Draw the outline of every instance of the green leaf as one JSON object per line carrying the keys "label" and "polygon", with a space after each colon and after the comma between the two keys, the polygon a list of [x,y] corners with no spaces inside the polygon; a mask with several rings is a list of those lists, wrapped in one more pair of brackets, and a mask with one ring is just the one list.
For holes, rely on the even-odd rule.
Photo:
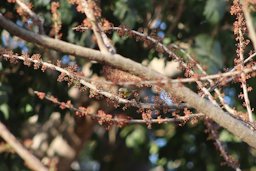
{"label": "green leaf", "polygon": [[33,0],[33,5],[36,7],[45,6],[50,4],[50,0]]}
{"label": "green leaf", "polygon": [[114,15],[122,21],[122,24],[129,26],[131,28],[133,28],[135,24],[138,19],[138,12],[132,8],[129,8],[129,7],[125,1],[119,1],[115,3],[115,6]]}
{"label": "green leaf", "polygon": [[120,133],[120,136],[124,138],[131,132],[134,130],[134,126],[126,126],[128,127],[124,127]]}
{"label": "green leaf", "polygon": [[216,73],[219,69],[223,67],[223,56],[221,46],[219,41],[218,40],[214,40],[213,38],[206,34],[199,34],[195,39],[195,45],[193,49],[196,54],[196,58],[198,59],[200,63],[206,66],[207,66],[209,74],[210,73]]}
{"label": "green leaf", "polygon": [[220,21],[223,17],[225,12],[226,2],[225,0],[207,0],[206,5],[204,9],[204,13],[203,13],[207,20],[212,24],[216,24],[220,22]]}
{"label": "green leaf", "polygon": [[61,15],[61,19],[63,24],[68,24],[72,21],[73,17],[70,3],[69,3],[65,0],[61,0],[60,2],[60,6],[59,11]]}
{"label": "green leaf", "polygon": [[33,108],[30,104],[26,104],[25,109],[26,114],[27,113],[32,111],[33,109]]}
{"label": "green leaf", "polygon": [[223,130],[222,130],[219,136],[220,141],[227,142],[241,142],[241,140],[228,132],[229,131]]}
{"label": "green leaf", "polygon": [[126,136],[125,142],[126,142],[127,147],[134,148],[134,149],[138,149],[140,145],[144,144],[146,140],[145,129],[144,127],[140,126],[130,126],[129,128],[122,131],[121,130],[121,135],[122,137]]}
{"label": "green leaf", "polygon": [[9,117],[9,108],[7,104],[5,103],[0,105],[0,110],[3,114],[5,119],[8,119]]}
{"label": "green leaf", "polygon": [[163,40],[163,44],[166,45],[170,44],[171,42],[172,41],[170,37],[165,38]]}
{"label": "green leaf", "polygon": [[158,145],[154,142],[152,141],[150,144],[149,153],[152,154],[157,154],[159,150],[159,149]]}
{"label": "green leaf", "polygon": [[120,19],[121,20],[123,20],[127,11],[128,11],[128,7],[126,3],[122,1],[117,1],[115,5],[115,8],[114,15]]}
{"label": "green leaf", "polygon": [[123,44],[126,39],[127,41],[128,36],[123,36],[121,37],[117,34],[119,33],[114,32],[112,38],[113,43],[116,43]]}
{"label": "green leaf", "polygon": [[162,158],[158,160],[157,163],[158,165],[162,165],[162,166],[166,164],[167,163],[167,159],[166,158]]}
{"label": "green leaf", "polygon": [[3,66],[1,61],[0,63],[0,71],[4,70],[3,69]]}

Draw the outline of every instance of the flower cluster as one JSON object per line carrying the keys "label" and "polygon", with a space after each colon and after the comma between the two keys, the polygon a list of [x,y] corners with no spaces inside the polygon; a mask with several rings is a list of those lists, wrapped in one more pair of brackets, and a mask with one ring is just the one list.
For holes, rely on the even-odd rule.
{"label": "flower cluster", "polygon": [[50,32],[50,34],[51,36],[57,38],[55,39],[60,39],[62,35],[61,31],[60,33],[61,27],[61,15],[58,11],[58,9],[60,6],[59,2],[52,2],[51,5],[52,21],[53,23],[52,28]]}

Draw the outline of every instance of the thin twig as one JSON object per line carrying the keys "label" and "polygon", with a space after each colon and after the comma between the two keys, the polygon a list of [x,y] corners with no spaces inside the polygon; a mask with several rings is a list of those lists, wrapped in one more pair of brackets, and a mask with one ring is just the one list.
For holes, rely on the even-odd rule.
{"label": "thin twig", "polygon": [[248,0],[242,0],[242,9],[244,14],[245,20],[249,34],[249,36],[252,42],[254,49],[255,52],[256,50],[256,35],[255,30],[253,24],[252,18],[250,14],[248,6],[249,4]]}
{"label": "thin twig", "polygon": [[[253,120],[252,110],[251,108],[250,101],[248,96],[248,92],[246,82],[246,74],[243,72],[241,74],[241,82],[243,91],[243,95],[244,99],[248,114],[248,118],[251,123]],[[244,45],[243,34],[241,28],[239,28],[239,53],[240,61],[244,62],[244,54],[243,56],[244,48],[243,50]],[[242,72],[244,69],[244,65],[243,64],[240,65],[241,67]]]}
{"label": "thin twig", "polygon": [[[99,52],[99,51],[88,48],[83,47],[76,45],[63,41],[54,39],[31,32],[19,27],[4,17],[0,13],[0,27],[5,29],[9,32],[25,40],[42,46],[46,48],[50,48],[68,54],[82,57],[86,59],[97,61],[101,63],[105,63],[116,68],[123,70],[147,80],[157,80],[166,79],[166,76],[144,66],[129,59],[117,54],[113,55]],[[256,132],[246,125],[245,126],[244,122],[232,116],[228,113],[223,111],[221,108],[217,107],[211,103],[207,100],[199,96],[194,92],[188,88],[182,85],[174,83],[176,84],[170,84],[170,86],[165,86],[164,88],[175,97],[188,103],[193,107],[206,115],[241,139],[243,141],[255,148],[256,148]]]}
{"label": "thin twig", "polygon": [[[184,68],[188,69],[189,74],[193,76],[195,74],[193,70],[189,69],[188,65],[183,61],[179,57],[163,44],[159,41],[152,37],[136,31],[127,29],[128,28],[112,27],[108,29],[115,30],[119,30],[124,31],[128,33],[130,32],[142,38],[142,40],[146,39],[150,41],[156,45],[156,48],[160,47],[161,49],[171,57],[180,62],[181,66]],[[218,105],[218,103],[213,97],[206,87],[203,86],[202,82],[199,81],[199,79],[194,79],[194,80],[197,84],[198,85],[200,90],[202,90],[205,95],[207,95],[207,96],[213,104]],[[221,103],[228,112],[232,114],[235,114],[235,110],[231,108],[228,104],[225,103],[224,99],[221,95],[220,91],[216,88],[214,90],[216,93]],[[188,54],[182,49],[180,49],[182,53],[186,55],[189,60],[193,63],[197,65],[196,66],[203,74],[207,75],[207,74],[199,64]],[[209,85],[214,85],[214,82],[211,80],[207,78],[205,79],[211,84]],[[77,27],[73,29],[87,29],[89,28],[83,27]],[[173,45],[173,47],[179,49],[176,45]]]}
{"label": "thin twig", "polygon": [[[249,68],[246,68],[242,71],[238,71],[233,70],[223,73],[214,74],[210,75],[201,75],[203,76],[198,75],[197,77],[187,78],[183,78],[164,80],[154,81],[156,80],[149,80],[137,82],[131,81],[122,81],[118,82],[118,81],[114,83],[110,81],[100,80],[101,81],[86,79],[87,81],[98,82],[103,82],[106,84],[116,84],[125,86],[134,85],[148,85],[159,84],[178,83],[190,83],[198,81],[203,81],[216,80],[216,79],[224,81],[222,82],[224,83],[228,83],[224,80],[229,80],[229,76],[230,77],[231,77],[230,79],[234,80],[234,78],[239,77],[243,71],[245,74],[249,74],[256,71],[256,65],[253,66]],[[229,82],[231,81],[227,81]]]}
{"label": "thin twig", "polygon": [[[234,115],[235,115],[235,110],[231,108],[228,104],[225,103],[224,99],[221,94],[220,90],[218,88],[214,89],[214,90],[217,95],[218,99],[220,100],[220,104],[230,113]],[[180,49],[181,52],[186,55],[186,56],[190,61],[190,62],[194,63],[197,68],[202,74],[207,75],[208,75],[201,65],[192,58],[189,54],[185,52],[186,51],[180,48],[175,45],[173,45],[174,48],[179,49]],[[218,106],[220,105],[216,101],[211,94],[211,92],[205,87],[201,85],[203,84],[198,82],[199,87],[203,92],[204,94],[201,96],[203,97],[207,96],[210,100],[211,101]],[[210,83],[210,86],[213,86],[214,84],[213,80],[209,77],[205,79]],[[193,74],[193,70],[191,73]]]}
{"label": "thin twig", "polygon": [[[229,76],[229,73],[231,77],[233,75],[230,73],[234,72],[237,68],[237,66],[235,66],[229,71],[225,73],[219,75],[219,74],[208,75],[204,76],[198,76],[198,78],[183,78],[179,80],[169,80],[169,83],[173,83],[180,82],[184,83],[187,82],[194,82],[198,80],[199,81],[204,81],[210,79],[219,79],[217,82],[212,85],[211,86],[208,90],[210,92],[217,88],[219,84],[223,82],[227,83],[231,82],[234,78],[230,78],[226,80],[223,80],[227,78],[224,78]],[[140,37],[144,38],[150,41],[155,44],[161,48],[168,54],[171,56],[174,56],[175,60],[179,58],[164,45],[159,41],[149,36],[134,30],[131,30],[127,28],[114,27],[110,27],[109,29],[118,31],[121,30],[122,30],[126,32],[131,32],[136,35]],[[160,80],[156,81],[143,81],[140,83],[145,84],[164,83],[168,83],[168,81],[166,80]],[[181,48],[175,45],[171,45],[173,48],[178,49],[184,54],[191,59],[194,59],[189,55]],[[247,58],[242,62],[245,64],[252,60],[256,55],[256,53],[253,53]],[[89,29],[88,27],[78,26],[76,27],[74,27],[73,30],[85,30]],[[131,82],[127,82],[124,84],[128,85],[132,85],[135,83]],[[235,72],[240,72],[236,74],[241,74],[241,71],[237,71]],[[241,62],[241,60],[239,64],[243,64]],[[197,68],[198,66],[200,64],[197,64]]]}
{"label": "thin twig", "polygon": [[130,124],[154,124],[159,123],[157,124],[166,123],[181,122],[185,122],[195,119],[201,119],[205,117],[205,115],[201,113],[197,113],[195,114],[191,114],[187,116],[180,116],[176,118],[169,118],[153,119],[149,120],[151,121],[147,121],[140,119],[132,119],[127,122]]}
{"label": "thin twig", "polygon": [[[218,87],[218,85],[224,81],[224,84],[231,82],[234,78],[230,78],[226,79],[225,78],[224,76],[223,78],[221,78],[213,85],[209,88],[208,87],[208,91],[210,91],[210,92],[214,90],[214,89]],[[253,59],[256,55],[256,53],[251,54],[248,58],[246,58],[243,62],[244,65]],[[227,72],[232,72],[236,70],[237,70],[237,69],[239,65],[237,65],[234,67],[229,71]],[[242,64],[240,60],[239,64]],[[248,74],[247,72],[244,73]],[[247,69],[246,67],[245,71]]]}
{"label": "thin twig", "polygon": [[[245,19],[246,25],[249,32],[249,36],[251,40],[255,51],[256,51],[256,35],[255,30],[253,26],[252,19],[250,15],[249,9],[248,8],[249,2],[245,0],[242,0],[242,8]],[[245,79],[246,81],[246,77],[245,73],[242,73],[241,77],[242,79],[242,89],[243,87],[244,97],[248,114],[249,118],[249,122],[250,120],[252,123],[253,119],[252,112],[249,99],[248,94],[246,83],[243,82]],[[242,53],[240,56],[241,61],[243,61],[244,60],[243,55]],[[243,70],[243,66],[242,64],[242,68]],[[241,32],[240,30],[239,33]],[[240,43],[240,40],[239,41]]]}
{"label": "thin twig", "polygon": [[[219,106],[217,102],[210,93],[203,85],[201,81],[195,80],[199,87],[204,93],[206,95],[207,95],[210,101],[217,106]],[[225,150],[224,149],[221,143],[218,139],[219,138],[215,138],[215,141],[217,146],[220,150],[222,155],[223,155],[226,162],[230,164],[230,160],[227,159],[230,159],[226,156],[229,156]],[[230,107],[226,104],[225,104],[224,100],[221,95],[219,90],[217,89],[213,90],[216,92],[221,103],[225,108],[227,111],[233,114],[235,114],[235,111]],[[169,49],[161,43],[158,41],[154,39],[149,36],[144,35],[144,37],[145,37],[150,40],[157,45],[161,46],[167,54],[171,55]],[[182,51],[188,58],[191,62],[196,64],[196,66],[203,74],[207,75],[207,74],[204,70],[192,57],[182,50]],[[206,125],[210,131],[209,133],[212,134],[217,135],[217,132],[211,128],[212,127],[208,124],[206,124]],[[184,68],[188,68],[186,63],[182,61],[181,60],[181,64]],[[209,85],[213,85],[214,83],[211,79],[207,78],[205,79],[211,84]],[[191,70],[189,70],[190,74],[194,76],[194,72]],[[133,33],[141,35],[141,33],[134,31]],[[173,56],[176,60],[180,60],[178,59],[177,59],[176,55],[173,55]],[[239,169],[238,166],[235,166],[235,167]],[[179,48],[177,47],[175,46],[175,48]]]}
{"label": "thin twig", "polygon": [[14,149],[17,153],[26,163],[30,169],[34,170],[43,171],[47,171],[48,169],[30,152],[19,142],[18,141],[15,137],[6,127],[1,121],[0,123],[0,136]]}
{"label": "thin twig", "polygon": [[237,171],[241,171],[241,168],[240,170],[238,161],[234,160],[231,155],[228,154],[223,146],[222,142],[219,139],[219,135],[217,133],[217,129],[214,127],[216,127],[212,121],[213,120],[210,120],[206,118],[205,123],[208,129],[207,131],[210,135],[209,138],[213,140],[215,145],[217,149],[220,153],[223,158],[226,162],[227,165],[232,168],[236,170]]}
{"label": "thin twig", "polygon": [[[75,74],[74,72],[71,72],[66,69],[60,67],[50,63],[37,60],[30,58],[26,58],[23,56],[15,55],[11,55],[7,53],[2,53],[4,54],[0,54],[2,56],[5,58],[10,58],[8,59],[15,58],[22,61],[29,61],[35,64],[41,64],[39,65],[44,66],[47,68],[58,71],[58,72],[63,73],[70,78],[79,81],[80,84],[83,85],[99,94],[100,94],[110,99],[114,100],[120,104],[126,104],[130,105],[134,107],[147,109],[151,109],[158,108],[157,106],[156,108],[156,104],[147,103],[143,103],[137,102],[134,100],[130,100],[123,98],[104,90],[100,89],[98,89],[96,85],[87,81],[80,76]],[[177,104],[167,105],[169,104],[159,105],[162,107],[167,107],[174,110],[188,108],[190,107],[187,104],[183,103],[182,104],[175,105]]]}
{"label": "thin twig", "polygon": [[38,25],[40,35],[41,34],[45,34],[43,26],[43,21],[41,17],[40,17],[35,13],[21,0],[16,0],[16,3],[28,14],[36,25]]}
{"label": "thin twig", "polygon": [[[102,52],[106,52],[108,53],[115,54],[116,52],[115,48],[114,47],[110,42],[110,41],[107,36],[104,32],[100,24],[97,19],[94,15],[94,11],[90,8],[89,3],[94,3],[91,1],[92,2],[88,2],[88,0],[80,0],[80,2],[83,7],[85,13],[90,22],[91,22],[93,31],[95,36],[96,37],[99,48]],[[96,5],[96,3],[93,4]],[[92,4],[91,6],[93,6]],[[95,7],[96,9],[96,6]]]}
{"label": "thin twig", "polygon": [[[248,43],[249,42],[245,39],[244,35],[246,32],[247,27],[244,14],[245,15],[243,10],[245,10],[245,12],[248,12],[247,9],[246,10],[248,4],[244,2],[242,2],[246,4],[241,4],[241,2],[239,1],[234,1],[233,4],[231,11],[232,16],[233,15],[236,15],[236,21],[234,24],[234,34],[236,37],[237,42],[238,40],[237,51],[237,58],[235,61],[236,65],[240,68],[239,69],[243,71],[245,67],[244,66],[244,51]],[[248,115],[248,119],[251,123],[253,121],[252,108],[251,110],[250,101],[248,96],[247,81],[246,83],[247,77],[245,73],[241,73],[241,79],[240,77],[241,86],[243,91],[244,105],[246,107]],[[240,61],[241,64],[237,64],[237,61]]]}
{"label": "thin twig", "polygon": [[[154,124],[158,123],[159,124],[164,123],[183,122],[189,121],[193,119],[200,119],[205,117],[205,115],[201,113],[196,113],[198,114],[191,114],[187,116],[178,116],[174,118],[160,118],[147,120],[139,119],[132,119],[128,117],[126,119],[114,117],[112,118],[108,118],[107,121],[112,123],[115,124],[121,123],[130,124]],[[89,113],[79,108],[74,107],[73,105],[58,101],[59,100],[52,96],[45,95],[42,99],[44,98],[60,106],[67,108],[76,112],[79,113],[83,114],[83,115],[91,117],[93,119],[100,120],[105,119],[101,116],[96,114]],[[35,95],[36,93],[40,98],[40,93],[42,93],[43,92],[34,91]]]}
{"label": "thin twig", "polygon": [[[121,31],[126,29],[127,32],[131,32],[134,34],[143,38],[142,40],[144,40],[144,38],[152,42],[157,46],[161,47],[164,51],[175,59],[178,60],[183,67],[188,69],[189,68],[186,63],[182,61],[164,45],[157,40],[151,37],[138,32],[137,31],[129,30],[125,28],[117,28],[115,29],[120,29]],[[217,102],[210,93],[203,85],[201,81],[198,79],[193,80],[198,84],[199,87],[209,99],[211,102],[217,106],[219,106]],[[204,70],[191,56],[181,49],[182,51],[192,63],[195,63],[197,68],[204,74],[206,79],[212,86],[215,83],[210,79],[209,79],[207,74]],[[235,114],[235,110],[234,110],[225,103],[223,98],[221,95],[220,91],[217,89],[213,90],[216,92],[221,103],[225,108],[227,111],[234,115]],[[219,149],[222,149],[222,151],[221,151],[224,156],[228,156],[227,152],[224,150],[219,140],[217,139],[215,139],[215,141]],[[209,124],[206,124],[206,125],[210,131],[209,133],[212,134],[214,134],[213,133],[217,135],[217,132],[210,127]],[[194,71],[193,70],[189,70],[190,75],[194,75]],[[226,160],[229,158],[224,157],[224,158],[228,164],[230,160]],[[177,48],[179,47],[175,46],[173,47]],[[195,79],[193,78],[187,78],[190,79]]]}

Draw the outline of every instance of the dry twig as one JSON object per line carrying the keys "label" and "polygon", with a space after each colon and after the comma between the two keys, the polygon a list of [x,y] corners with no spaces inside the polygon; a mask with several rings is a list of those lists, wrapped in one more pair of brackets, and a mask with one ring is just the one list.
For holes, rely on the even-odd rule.
{"label": "dry twig", "polygon": [[41,34],[45,34],[43,26],[43,19],[40,17],[35,13],[21,0],[16,0],[16,3],[28,14],[36,25],[38,25],[40,35]]}
{"label": "dry twig", "polygon": [[[106,63],[113,67],[121,69],[130,73],[138,76],[144,79],[151,80],[167,79],[165,76],[155,71],[145,67],[140,64],[133,61],[122,56],[117,54],[113,55],[112,54],[102,53],[96,50],[79,46],[59,40],[53,39],[46,36],[39,35],[23,29],[18,27],[14,24],[6,19],[0,13],[0,27],[1,27],[7,30],[11,33],[24,39],[27,41],[35,43],[39,45],[72,55],[83,57],[87,59],[93,60],[97,61],[101,63]],[[220,108],[214,105],[207,100],[200,97],[196,93],[184,86],[179,84],[174,83],[169,86],[165,86],[165,89],[175,97],[179,99],[188,103],[200,112],[205,114],[208,116],[220,125],[224,127],[235,135],[239,137],[243,141],[255,148],[256,148],[256,132],[248,127],[244,122],[238,119],[233,117],[229,114],[225,112]]]}

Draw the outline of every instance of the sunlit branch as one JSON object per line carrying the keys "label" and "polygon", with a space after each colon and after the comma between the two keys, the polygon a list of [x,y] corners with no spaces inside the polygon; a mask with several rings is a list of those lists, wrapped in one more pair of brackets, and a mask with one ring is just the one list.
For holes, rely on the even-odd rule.
{"label": "sunlit branch", "polygon": [[[42,46],[46,48],[50,48],[68,54],[82,57],[86,59],[97,61],[101,63],[106,63],[114,67],[130,73],[140,77],[146,80],[156,80],[167,79],[166,76],[144,66],[129,59],[117,54],[113,55],[99,52],[99,51],[88,48],[83,47],[76,45],[63,41],[50,38],[46,36],[39,35],[26,30],[19,27],[14,24],[0,14],[0,27],[17,36],[25,40]],[[198,111],[203,113],[212,119],[220,125],[224,127],[245,142],[251,146],[256,148],[256,144],[255,140],[256,136],[256,132],[251,129],[240,120],[230,115],[229,113],[225,112],[220,108],[215,106],[207,100],[201,97],[197,94],[188,88],[182,85],[174,83],[164,87],[167,91],[175,97],[181,100],[190,104],[194,108]]]}
{"label": "sunlit branch", "polygon": [[[25,58],[27,57],[11,54],[13,55],[11,55],[7,53],[4,53],[0,55],[4,58],[9,58],[7,59],[15,58],[22,61],[29,61],[35,64],[39,64],[49,69],[55,70],[61,73],[63,73],[70,78],[80,82],[80,84],[94,91],[99,94],[104,96],[115,101],[120,104],[126,104],[134,107],[141,108],[149,109],[160,108],[155,105],[157,104],[147,103],[143,103],[137,102],[134,100],[129,100],[118,96],[102,89],[98,89],[96,85],[87,81],[83,78],[77,74],[76,76],[76,74],[58,66],[47,62],[43,62],[43,61],[30,58]],[[181,109],[188,107],[188,105],[184,103],[180,103],[182,104],[178,104],[166,105],[168,104],[162,105],[158,105],[161,107],[167,107],[174,110]]]}
{"label": "sunlit branch", "polygon": [[[157,40],[151,36],[149,36],[139,32],[125,28],[116,27],[112,27],[108,29],[115,30],[122,32],[126,32],[129,35],[135,34],[134,35],[138,36],[143,40],[145,39],[150,41],[155,44],[156,48],[159,52],[163,51],[169,55],[169,56],[174,58],[175,60],[179,61],[181,66],[187,70],[192,77],[195,76],[195,72],[191,69],[189,69],[188,64],[187,64],[182,60],[174,53],[168,48],[164,45],[158,40]],[[196,82],[200,90],[202,90],[204,94],[204,96],[206,95],[212,103],[218,106],[218,102],[214,99],[210,92],[198,79],[193,80]],[[218,99],[219,97],[221,103],[229,113],[234,114],[235,114],[235,110],[231,108],[228,104],[225,103],[223,97],[222,97],[220,92],[218,89],[214,89],[214,90],[218,96]],[[174,48],[179,49],[181,50],[183,54],[185,54],[188,59],[189,59],[191,63],[194,63],[197,68],[205,75],[207,75],[207,74],[201,66],[189,55],[182,49],[179,48],[175,45],[173,45]],[[213,85],[215,83],[213,81],[207,78],[205,79],[211,84],[209,85]],[[88,28],[81,27],[77,27],[73,29],[75,29],[79,30],[83,29],[87,29]]]}
{"label": "sunlit branch", "polygon": [[[80,0],[80,4],[82,5],[84,12],[91,23],[92,25],[93,32],[97,40],[98,45],[100,50],[103,52],[109,53],[113,54],[117,52],[116,51],[114,47],[110,42],[110,41],[105,33],[102,28],[99,22],[96,17],[95,18],[94,12],[90,7],[90,6],[94,6],[94,8],[97,8],[96,3],[92,2],[94,1],[89,2],[88,0]],[[92,4],[89,4],[90,3]]]}

